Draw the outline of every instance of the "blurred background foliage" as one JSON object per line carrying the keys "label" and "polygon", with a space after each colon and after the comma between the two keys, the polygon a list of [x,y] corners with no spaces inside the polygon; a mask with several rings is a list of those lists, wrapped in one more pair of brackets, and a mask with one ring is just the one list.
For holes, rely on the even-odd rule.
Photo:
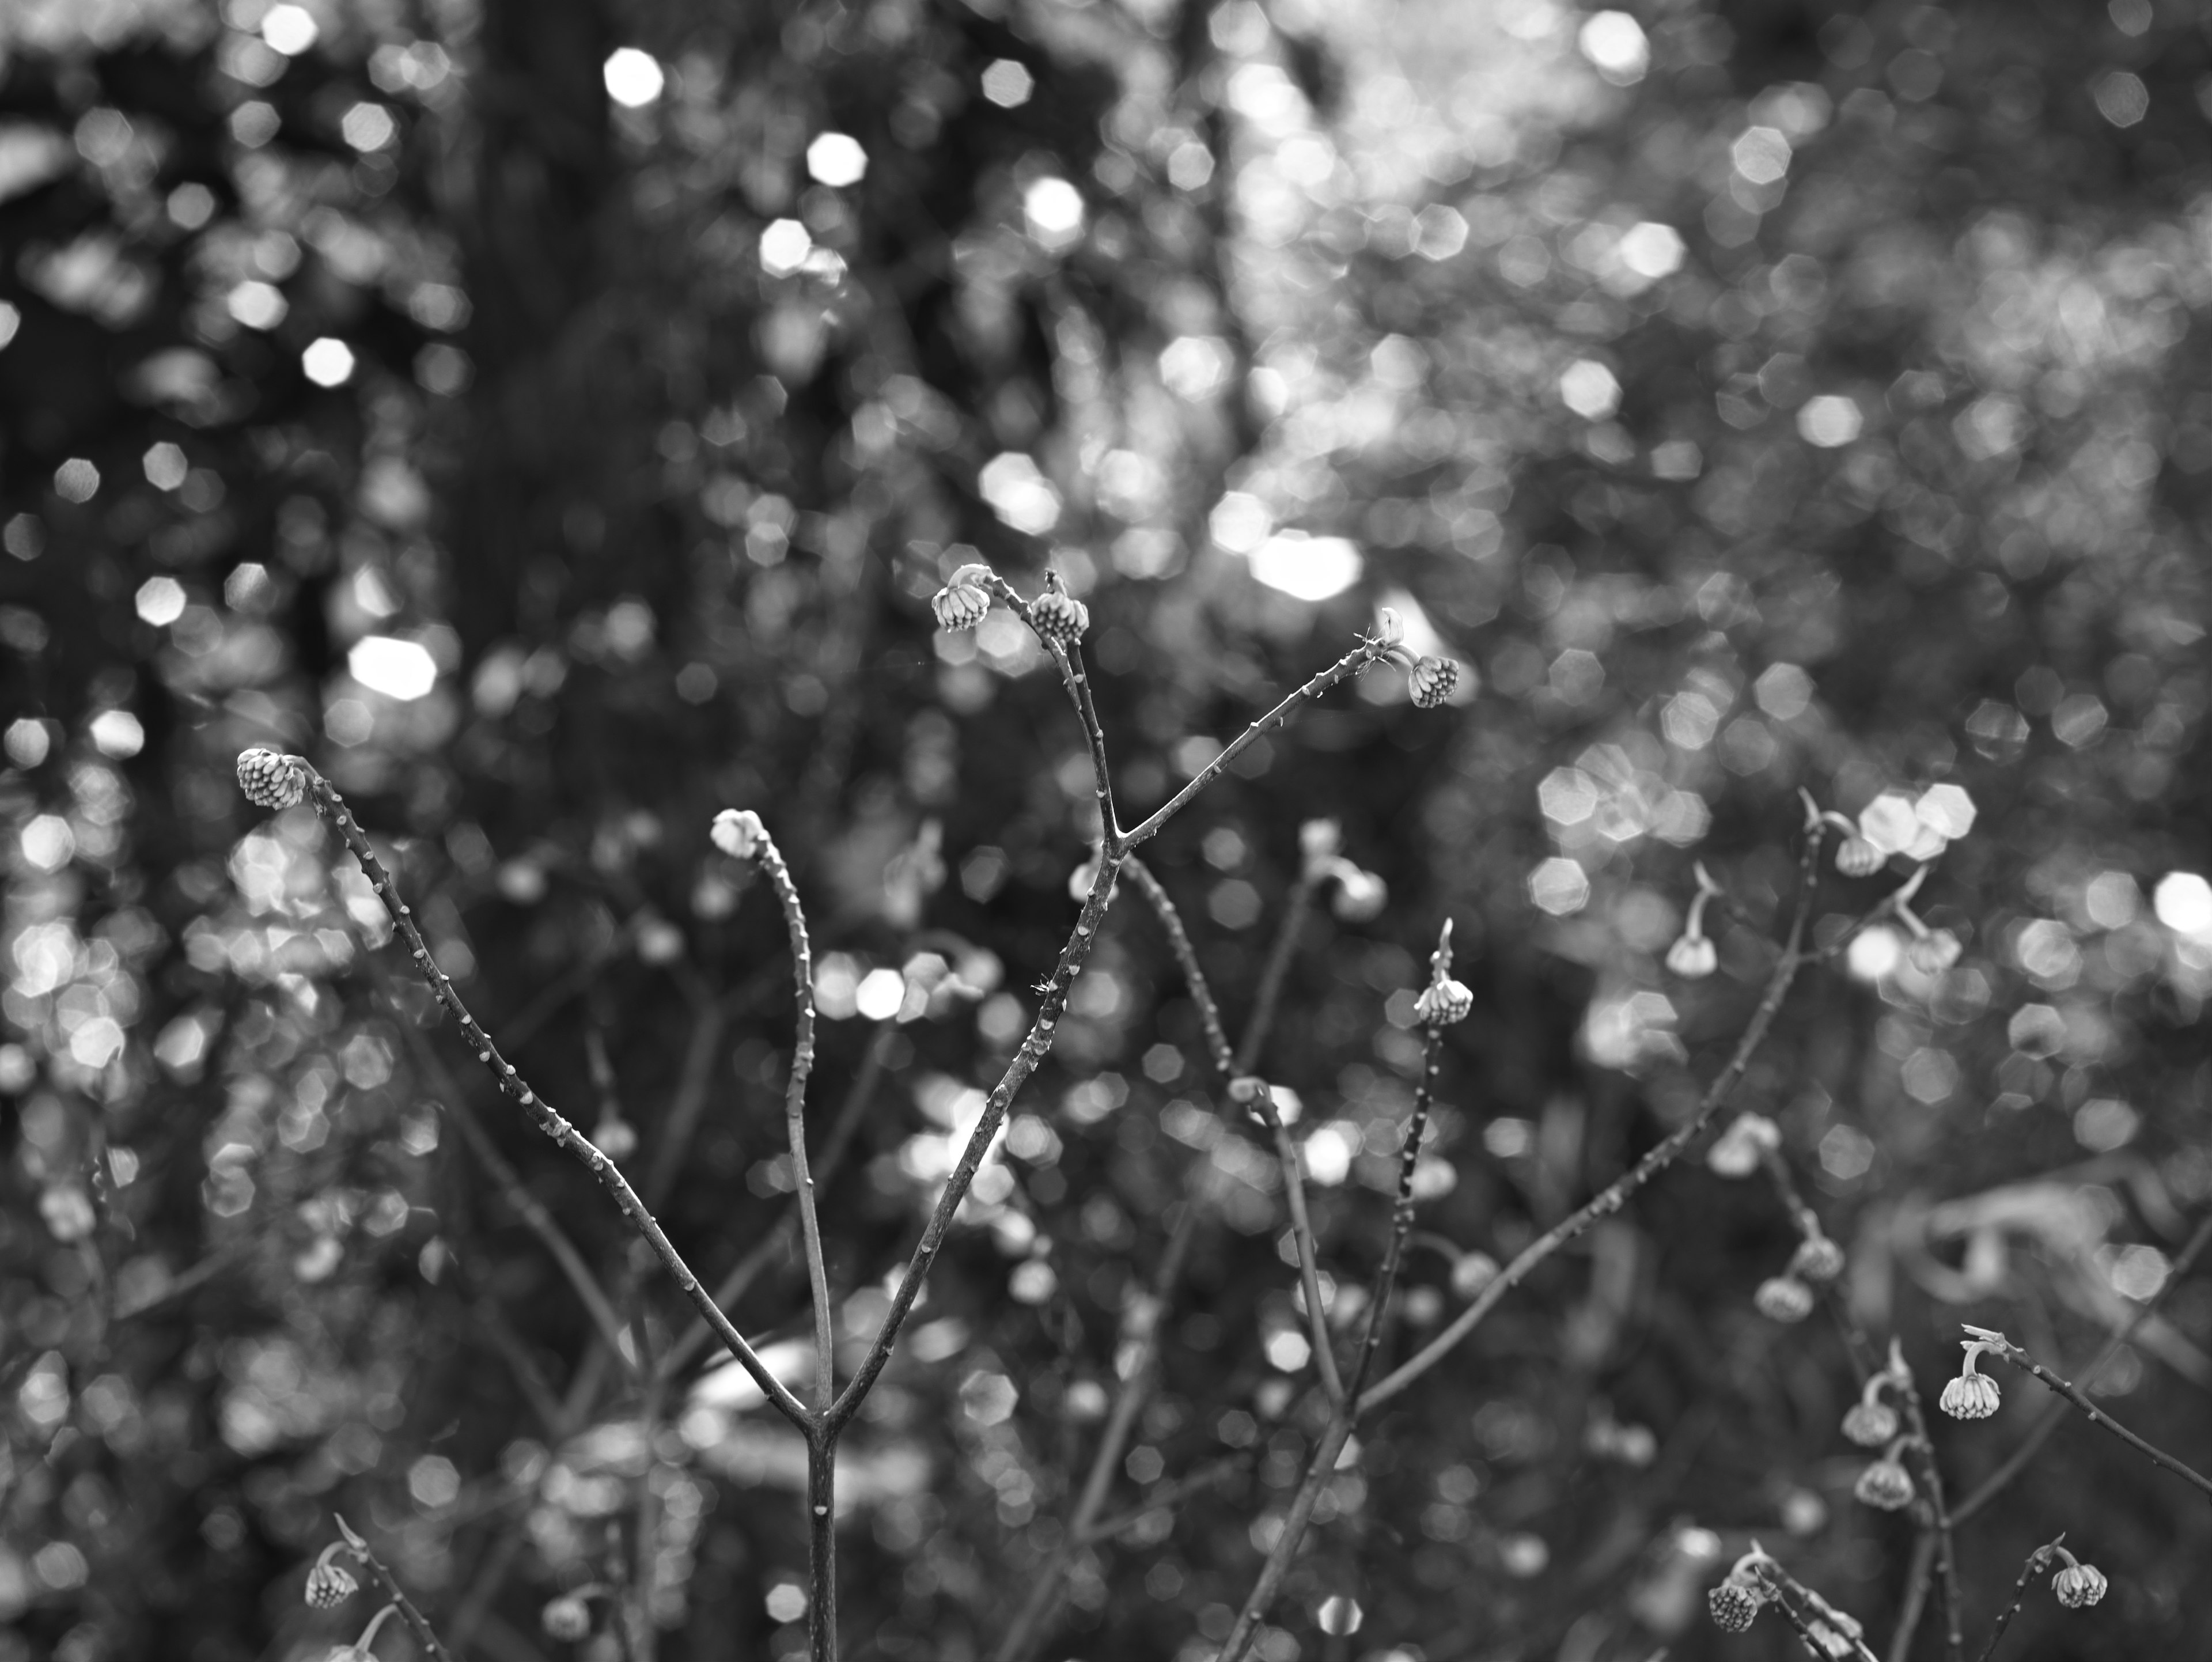
{"label": "blurred background foliage", "polygon": [[[823,1052],[817,1124],[859,1103],[852,1154],[826,1190],[841,1331],[857,1342],[1073,917],[1091,784],[1079,734],[1036,648],[1005,617],[933,637],[926,599],[952,566],[981,557],[1033,592],[1048,559],[1091,608],[1091,653],[1127,816],[1148,811],[1380,605],[1469,666],[1452,707],[1432,715],[1382,669],[1254,749],[1150,856],[1182,901],[1234,1024],[1298,871],[1297,825],[1331,815],[1389,889],[1378,916],[1339,888],[1305,915],[1266,1071],[1301,1104],[1317,1226],[1347,1323],[1381,1251],[1424,953],[1449,916],[1476,1018],[1453,1031],[1395,1348],[1433,1330],[1480,1251],[1502,1260],[1614,1174],[1692,1103],[1743,1026],[1791,884],[1798,790],[1854,815],[1873,804],[1902,852],[1863,881],[1829,874],[1820,940],[1939,852],[1917,903],[1965,953],[1932,976],[1893,928],[1807,976],[1742,1091],[1850,1251],[1847,1298],[1937,1379],[1961,1318],[2075,1368],[2160,1288],[2212,1182],[2203,533],[2212,508],[2212,16],[2190,0],[2109,5],[1551,0],[15,0],[0,12],[0,1659],[307,1657],[350,1638],[362,1608],[321,1616],[300,1599],[302,1568],[343,1510],[379,1544],[458,1651],[555,1657],[535,1619],[548,1597],[638,1563],[667,1656],[785,1654],[804,1606],[799,1444],[730,1375],[695,1361],[644,1400],[460,1130],[481,1114],[623,1309],[665,1355],[686,1316],[585,1177],[496,1114],[382,941],[354,863],[308,813],[250,811],[230,778],[253,743],[309,754],[350,795],[447,969],[534,1083],[611,1148],[702,1274],[717,1279],[777,1225],[790,1184],[776,1110],[792,1035],[781,924],[705,830],[730,805],[757,807],[812,910]],[[1244,1594],[1321,1421],[1279,1251],[1284,1199],[1261,1143],[1210,1095],[1194,1008],[1132,896],[937,1271],[901,1357],[845,1447],[844,1629],[854,1654],[989,1654],[1066,1516],[1178,1204],[1198,1208],[1164,1369],[1109,1510],[1228,1452],[1245,1463],[1200,1495],[1077,1556],[1050,1654],[1206,1655]],[[1309,1658],[1781,1657],[1777,1623],[1726,1638],[1705,1626],[1701,1591],[1752,1532],[1878,1634],[1894,1614],[1910,1531],[1854,1504],[1834,1333],[1753,1313],[1793,1239],[1772,1196],[1697,1166],[1670,1173],[1392,1404],[1328,1496],[1260,1653]],[[2212,1628],[2212,1523],[2184,1488],[2075,1426],[1962,1538],[1972,1635],[2021,1558],[2060,1528],[2114,1592],[2088,1613],[2039,1598],[2007,1641],[2020,1658],[2175,1656]],[[2212,1288],[2200,1272],[2099,1378],[2136,1427],[2201,1466],[2212,1460]],[[1717,976],[1684,983],[1662,961],[1702,858],[1728,892]],[[1955,1495],[1999,1463],[2040,1393],[1938,1434]],[[738,1318],[772,1344],[797,1334],[804,1278],[771,1253]]]}

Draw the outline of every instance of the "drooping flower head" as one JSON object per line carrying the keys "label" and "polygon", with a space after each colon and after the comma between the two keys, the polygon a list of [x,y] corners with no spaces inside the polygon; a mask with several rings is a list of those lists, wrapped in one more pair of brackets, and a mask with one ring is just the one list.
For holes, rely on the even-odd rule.
{"label": "drooping flower head", "polygon": [[1863,1470],[1854,1485],[1854,1496],[1863,1503],[1878,1509],[1894,1511],[1910,1505],[1917,1494],[1912,1480],[1898,1458],[1902,1447],[1902,1439],[1892,1444],[1881,1457]]}
{"label": "drooping flower head", "polygon": [[2053,1592],[2062,1605],[2071,1610],[2094,1605],[2103,1598],[2109,1586],[2106,1577],[2094,1567],[2080,1562],[2063,1546],[2057,1549],[2066,1564],[2052,1579]]}
{"label": "drooping flower head", "polygon": [[343,1543],[334,1542],[325,1548],[309,1571],[303,1587],[304,1602],[312,1609],[328,1610],[345,1602],[358,1588],[358,1581],[344,1567],[333,1562],[334,1555],[343,1548]]}
{"label": "drooping flower head", "polygon": [[556,1597],[545,1604],[540,1612],[540,1625],[550,1638],[564,1642],[574,1642],[587,1636],[591,1629],[591,1616],[586,1600],[574,1592]]}
{"label": "drooping flower head", "polygon": [[1761,1315],[1779,1324],[1792,1324],[1803,1321],[1814,1308],[1814,1296],[1810,1288],[1793,1275],[1773,1276],[1762,1282],[1754,1294],[1754,1305]]}
{"label": "drooping flower head", "polygon": [[976,563],[960,566],[932,599],[932,609],[940,629],[956,632],[974,628],[989,611],[992,598],[988,582],[993,574],[988,567]]}
{"label": "drooping flower head", "polygon": [[1738,1115],[1710,1148],[1705,1162],[1717,1175],[1735,1178],[1747,1178],[1758,1170],[1765,1153],[1780,1147],[1780,1132],[1773,1121],[1763,1115],[1747,1111]]}
{"label": "drooping flower head", "polygon": [[1039,635],[1065,648],[1079,641],[1089,627],[1088,608],[1061,588],[1056,574],[1048,575],[1047,590],[1031,606],[1030,616]]}
{"label": "drooping flower head", "polygon": [[1834,1281],[1845,1267],[1845,1257],[1842,1248],[1824,1235],[1813,1234],[1802,1240],[1791,1258],[1790,1273],[1807,1281],[1820,1283]]}
{"label": "drooping flower head", "polygon": [[[1947,1382],[1939,1398],[1939,1406],[1945,1414],[1961,1420],[1984,1419],[1994,1414],[1999,1405],[2000,1393],[1996,1380],[1977,1371],[1977,1360],[1984,1352],[2001,1353],[2004,1347],[2001,1342],[1994,1344],[1987,1338],[1978,1337],[1960,1342],[1965,1355],[1960,1374]],[[1977,1333],[1985,1330],[1968,1329]]]}

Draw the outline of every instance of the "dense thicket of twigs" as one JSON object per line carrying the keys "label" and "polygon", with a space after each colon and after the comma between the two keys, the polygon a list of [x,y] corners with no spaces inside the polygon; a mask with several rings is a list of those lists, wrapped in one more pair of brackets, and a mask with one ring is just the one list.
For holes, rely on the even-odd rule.
{"label": "dense thicket of twigs", "polygon": [[[312,805],[270,815],[238,793],[248,746],[309,757],[358,814],[431,952],[501,1050],[560,1111],[619,1160],[676,1250],[807,1402],[815,1342],[787,1141],[792,959],[775,886],[708,842],[726,807],[773,833],[811,926],[817,1053],[805,1106],[840,1384],[865,1356],[943,1178],[1036,1010],[1095,856],[1092,757],[1048,653],[1002,606],[974,635],[939,632],[928,599],[957,565],[986,562],[1033,599],[1049,565],[1090,609],[1084,648],[1122,822],[1133,825],[1395,607],[1417,649],[1467,666],[1453,701],[1416,709],[1386,662],[1255,744],[1124,873],[1048,1056],[1013,1105],[896,1352],[840,1448],[842,1644],[848,1656],[1209,1655],[1237,1621],[1298,1496],[1310,1525],[1255,1635],[1255,1654],[1443,1658],[1782,1657],[1833,1605],[1880,1654],[2178,1655],[2212,1627],[2212,1516],[2187,1482],[1986,1358],[1997,1411],[1936,1413],[1965,1322],[2001,1331],[2171,1462],[2212,1467],[2212,1280],[2171,1272],[2212,1201],[2205,520],[2212,51],[2200,19],[2152,0],[2109,7],[1632,7],[1598,16],[1530,0],[117,0],[0,10],[0,1659],[314,1656],[354,1639],[379,1601],[302,1601],[342,1513],[414,1607],[380,1655],[804,1653],[805,1447],[696,1319],[595,1180],[484,1079]],[[1739,1178],[1708,1141],[1493,1298],[1480,1326],[1355,1427],[1331,1411],[1279,1155],[1295,1152],[1336,1361],[1349,1374],[1392,1239],[1404,1129],[1427,1073],[1416,1010],[1442,925],[1475,1001],[1435,1044],[1435,1103],[1369,1385],[1389,1381],[1505,1266],[1691,1121],[1787,963],[1796,969],[1723,1110],[1779,1128]],[[1929,1513],[1853,1497],[1883,1453],[1838,1431],[1892,1340],[1927,1405],[1956,1561]],[[1837,870],[1829,826],[1802,938],[1786,960],[1804,791],[1878,834],[1871,870]],[[1847,1251],[1833,1294],[1806,1321],[1767,1292],[1808,1219]],[[1745,1634],[1706,1622],[1705,1593],[1757,1538],[1741,1586],[1782,1608]],[[1138,886],[1157,884],[1221,1008],[1210,1033],[1170,934]],[[1218,1067],[1223,1045],[1289,1119],[1279,1137]],[[1953,934],[1956,960],[1907,953],[1912,927]]]}

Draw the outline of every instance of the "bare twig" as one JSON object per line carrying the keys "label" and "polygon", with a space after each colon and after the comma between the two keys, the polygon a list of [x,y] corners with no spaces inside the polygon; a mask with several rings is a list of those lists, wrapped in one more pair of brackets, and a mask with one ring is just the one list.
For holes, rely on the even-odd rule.
{"label": "bare twig", "polygon": [[832,1315],[813,1179],[809,1170],[804,1115],[805,1093],[815,1051],[811,949],[803,906],[786,862],[771,836],[763,830],[755,856],[775,891],[785,916],[792,960],[796,1035],[785,1101],[787,1135],[813,1306],[816,1353],[816,1407],[826,1410],[834,1396]]}
{"label": "bare twig", "polygon": [[1278,1006],[1283,987],[1318,884],[1316,876],[1303,869],[1288,893],[1283,915],[1263,971],[1244,1036],[1239,1046],[1232,1072],[1239,1074],[1251,1072],[1264,1045]]}
{"label": "bare twig", "polygon": [[1128,1439],[1154,1382],[1160,1336],[1168,1304],[1195,1234],[1199,1208],[1186,1202],[1182,1208],[1147,1298],[1131,1306],[1130,1334],[1137,1347],[1103,1428],[1098,1446],[1078,1500],[1065,1525],[1061,1545],[1033,1583],[1029,1596],[995,1653],[997,1662],[1018,1662],[1043,1635],[1041,1630],[1056,1605],[1066,1567],[1088,1539],[1095,1520],[1106,1499]]}
{"label": "bare twig", "polygon": [[709,1093],[730,1012],[724,1000],[704,1001],[698,1009],[669,1110],[655,1129],[653,1154],[644,1191],[648,1206],[658,1207],[665,1202],[682,1172]]}
{"label": "bare twig", "polygon": [[1123,836],[1124,846],[1133,849],[1158,834],[1164,824],[1213,781],[1249,745],[1272,729],[1285,723],[1302,703],[1320,697],[1347,678],[1360,673],[1384,654],[1387,644],[1380,639],[1370,639],[1315,675],[1239,734],[1171,799]]}
{"label": "bare twig", "polygon": [[1943,1598],[1945,1654],[1949,1662],[1960,1662],[1963,1655],[1963,1610],[1957,1574],[1953,1523],[1948,1511],[1944,1486],[1917,1389],[1909,1367],[1898,1367],[1895,1370],[1909,1433],[1907,1448],[1914,1458],[1929,1514],[1929,1531],[1934,1539],[1936,1574]]}
{"label": "bare twig", "polygon": [[366,1540],[352,1529],[341,1515],[331,1514],[351,1553],[399,1613],[417,1641],[436,1662],[452,1662],[452,1658],[418,1607],[410,1599],[389,1568],[371,1550]]}
{"label": "bare twig", "polygon": [[1789,990],[1802,960],[1798,952],[1816,880],[1821,828],[1816,819],[1807,827],[1801,857],[1798,895],[1789,931],[1761,999],[1731,1057],[1709,1087],[1691,1118],[1657,1144],[1602,1192],[1520,1252],[1431,1343],[1364,1393],[1358,1407],[1362,1413],[1398,1395],[1436,1366],[1474,1330],[1504,1297],[1550,1257],[1601,1219],[1619,1210],[1627,1199],[1675,1160],[1702,1130],[1726,1099],[1764,1039]]}
{"label": "bare twig", "polygon": [[1159,918],[1200,1018],[1211,1061],[1224,1082],[1242,1072],[1224,1031],[1220,1014],[1177,907],[1148,866],[1133,855],[1127,856],[1122,867]]}
{"label": "bare twig", "polygon": [[1225,1456],[1154,1490],[1143,1504],[1092,1525],[1074,1539],[1079,1549],[1108,1540],[1127,1531],[1146,1516],[1164,1507],[1170,1507],[1235,1474],[1249,1463],[1248,1455]]}
{"label": "bare twig", "polygon": [[1993,1355],[2028,1373],[2078,1409],[2090,1422],[2110,1433],[2161,1467],[2183,1478],[2209,1495],[2212,1495],[2212,1481],[2118,1423],[2078,1387],[2045,1368],[2022,1348],[1999,1334],[1970,1327]]}
{"label": "bare twig", "polygon": [[635,1373],[636,1367],[622,1342],[623,1323],[594,1273],[548,1209],[532,1193],[477,1118],[458,1081],[413,1022],[402,1018],[398,1025],[416,1068],[424,1074],[460,1129],[464,1141],[507,1202],[545,1248],[572,1287],[601,1340]]}
{"label": "bare twig", "polygon": [[[898,1030],[887,1021],[878,1026],[813,1166],[817,1190],[828,1186],[838,1173],[880,1076]],[[715,1285],[713,1297],[718,1307],[732,1308],[769,1262],[783,1251],[798,1229],[798,1209],[795,1202]],[[661,1371],[672,1375],[686,1366],[713,1335],[703,1323],[696,1321],[663,1357]]]}
{"label": "bare twig", "polygon": [[279,764],[296,770],[309,800],[353,851],[434,997],[454,1016],[463,1038],[501,1091],[524,1110],[544,1134],[586,1167],[615,1202],[634,1229],[647,1242],[681,1289],[773,1403],[795,1422],[802,1420],[807,1410],[761,1361],[756,1352],[716,1306],[615,1163],[522,1079],[514,1066],[505,1059],[455,992],[450,977],[438,968],[395,884],[335,788],[301,758],[285,757]]}
{"label": "bare twig", "polygon": [[1996,1618],[1989,1638],[1980,1655],[1979,1662],[1991,1662],[2004,1633],[2019,1610],[2033,1581],[2050,1568],[2065,1537],[2063,1531],[2054,1540],[2033,1550],[2027,1559],[2014,1585],[2012,1599]]}
{"label": "bare twig", "polygon": [[[2206,1215],[2172,1264],[2168,1276],[2158,1293],[2138,1310],[2123,1330],[2113,1336],[2079,1377],[2085,1389],[2092,1388],[2104,1368],[2158,1312],[2170,1293],[2179,1286],[2212,1240],[2212,1214]],[[2006,1461],[1953,1511],[1954,1525],[1963,1525],[1992,1502],[2025,1469],[2068,1415],[2063,1403],[2054,1403]]]}
{"label": "bare twig", "polygon": [[1931,1582],[1936,1539],[1932,1527],[1923,1527],[1916,1537],[1899,1611],[1887,1652],[1887,1662],[1908,1662],[1912,1640],[1918,1626]]}

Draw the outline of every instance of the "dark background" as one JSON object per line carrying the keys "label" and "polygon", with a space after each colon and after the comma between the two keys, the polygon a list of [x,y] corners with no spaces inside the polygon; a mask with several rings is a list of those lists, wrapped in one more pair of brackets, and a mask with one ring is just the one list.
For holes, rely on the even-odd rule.
{"label": "dark background", "polygon": [[[1034,594],[1048,556],[1091,608],[1090,652],[1127,818],[1367,627],[1379,602],[1466,665],[1470,691],[1434,714],[1382,670],[1256,749],[1150,851],[1239,1024],[1297,861],[1297,825],[1341,819],[1348,856],[1389,886],[1380,916],[1307,921],[1264,1064],[1338,1155],[1314,1199],[1325,1265],[1356,1286],[1378,1262],[1417,1046],[1405,997],[1448,916],[1476,1015],[1451,1033],[1422,1228],[1394,1355],[1455,1305],[1449,1257],[1501,1258],[1572,1208],[1683,1114],[1742,1029],[1791,879],[1798,791],[1854,813],[1884,792],[1962,786],[1979,813],[1918,897],[1965,955],[1948,974],[1808,972],[1741,1092],[1851,1254],[1848,1300],[1933,1397],[1959,1322],[2077,1370],[2159,1283],[2211,1199],[2203,553],[2212,480],[2212,50],[2204,7],[1638,5],[1638,30],[1522,4],[258,1],[19,7],[0,15],[0,1659],[318,1656],[369,1608],[319,1616],[299,1598],[331,1512],[366,1530],[442,1630],[471,1655],[556,1657],[545,1598],[633,1557],[641,1485],[670,1657],[783,1654],[800,1642],[797,1441],[758,1408],[725,1414],[679,1394],[642,1419],[566,1285],[457,1133],[471,1106],[650,1344],[687,1314],[580,1172],[508,1113],[424,1014],[349,860],[307,813],[252,810],[231,776],[238,751],[271,744],[312,758],[349,794],[464,994],[526,1076],[587,1128],[611,1099],[669,1232],[714,1280],[781,1216],[791,1008],[774,898],[707,840],[726,806],[757,808],[811,910],[825,1016],[812,1113],[847,1097],[878,1026],[881,1079],[825,1199],[833,1286],[860,1294],[902,1260],[943,1165],[962,1089],[988,1086],[1074,908],[1090,775],[1060,689],[1018,636],[933,637],[927,596],[980,557]],[[1109,1511],[1239,1447],[1253,1462],[1206,1496],[1087,1555],[1049,1655],[1203,1655],[1320,1422],[1266,1342],[1298,1324],[1260,1143],[1216,1114],[1194,1012],[1154,922],[1126,892],[1048,1064],[848,1446],[843,1628],[849,1655],[989,1653],[1081,1482],[1132,1292],[1150,1282],[1178,1196],[1201,1208],[1165,1371]],[[1784,1630],[1727,1638],[1700,1595],[1751,1534],[1887,1641],[1910,1526],[1851,1501],[1853,1383],[1825,1318],[1779,1328],[1752,1311],[1793,1240],[1773,1193],[1692,1162],[1554,1262],[1450,1361],[1364,1429],[1262,1645],[1294,1657],[1780,1658]],[[2078,1424],[1966,1533],[1960,1558],[1977,1648],[2021,1558],[2066,1530],[2113,1589],[2094,1611],[2036,1592],[2006,1641],[2015,1658],[2182,1656],[2203,1649],[2212,1525],[2200,1495]],[[2201,1268],[2102,1379],[2110,1405],[2199,1467],[2212,1464],[2212,1288]],[[1695,857],[1729,888],[1719,974],[1686,984],[1662,970]],[[1358,580],[1319,601],[1256,580],[1268,527],[1345,540]],[[2043,1405],[2007,1373],[1993,1420],[1936,1431],[1955,1495],[2016,1446]],[[934,952],[975,994],[854,1011],[854,986]],[[805,1282],[787,1255],[735,1312],[768,1341],[796,1335]],[[1823,881],[1829,931],[1908,870]],[[665,75],[636,108],[602,71],[629,46]],[[807,161],[823,132],[857,140],[863,177]]]}

